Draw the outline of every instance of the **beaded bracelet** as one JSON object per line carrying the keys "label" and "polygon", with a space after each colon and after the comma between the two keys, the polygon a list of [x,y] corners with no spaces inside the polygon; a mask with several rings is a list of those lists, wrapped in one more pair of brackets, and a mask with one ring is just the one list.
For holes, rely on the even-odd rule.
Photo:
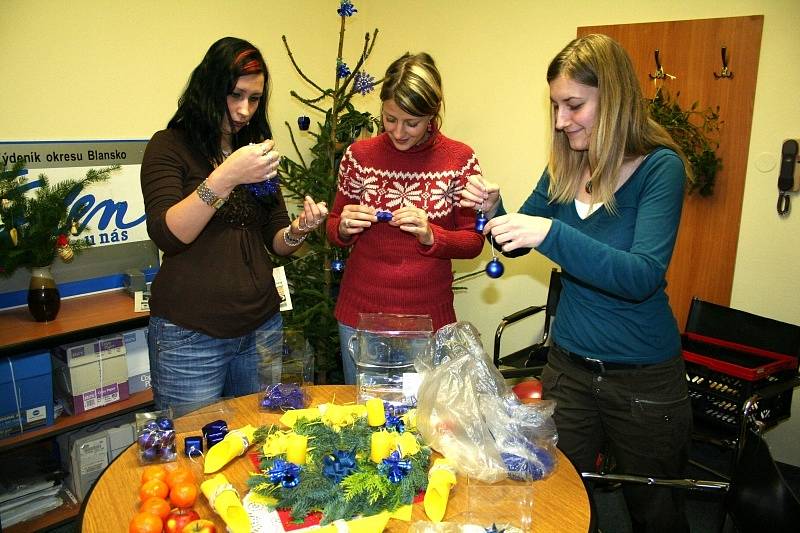
{"label": "beaded bracelet", "polygon": [[307,236],[307,234],[303,234],[299,237],[294,237],[290,235],[289,228],[285,228],[283,232],[283,239],[285,244],[290,247],[295,247],[299,246],[303,243]]}

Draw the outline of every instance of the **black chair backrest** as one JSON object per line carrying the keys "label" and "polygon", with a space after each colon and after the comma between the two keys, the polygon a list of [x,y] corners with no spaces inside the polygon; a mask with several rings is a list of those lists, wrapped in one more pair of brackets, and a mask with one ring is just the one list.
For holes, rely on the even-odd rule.
{"label": "black chair backrest", "polygon": [[685,331],[783,354],[800,357],[800,326],[783,322],[705,301],[695,297],[692,301],[686,324]]}
{"label": "black chair backrest", "polygon": [[726,497],[725,508],[739,531],[744,532],[797,532],[800,527],[800,502],[786,482],[771,455],[768,446],[758,434],[752,431],[747,431],[732,477],[729,492]]}
{"label": "black chair backrest", "polygon": [[556,313],[562,287],[561,280],[561,273],[558,269],[553,268],[550,276],[547,300],[546,305],[547,307],[543,327],[544,334],[549,334],[551,319],[556,316]]}

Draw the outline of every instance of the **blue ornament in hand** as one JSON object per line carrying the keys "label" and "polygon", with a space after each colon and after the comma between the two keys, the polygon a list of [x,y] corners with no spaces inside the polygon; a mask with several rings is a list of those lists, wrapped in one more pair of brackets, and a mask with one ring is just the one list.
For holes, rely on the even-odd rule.
{"label": "blue ornament in hand", "polygon": [[494,256],[487,265],[485,270],[487,274],[490,278],[496,279],[502,276],[504,272],[504,267],[502,263]]}
{"label": "blue ornament in hand", "polygon": [[343,272],[345,266],[345,262],[343,260],[339,259],[333,259],[330,266],[332,272],[339,273]]}
{"label": "blue ornament in hand", "polygon": [[475,222],[475,231],[479,233],[483,232],[488,219],[482,211],[478,211]]}
{"label": "blue ornament in hand", "polygon": [[376,215],[378,222],[387,222],[391,221],[393,217],[391,212],[390,211],[386,211],[378,210],[377,212],[376,210]]}
{"label": "blue ornament in hand", "polygon": [[302,131],[306,131],[309,129],[310,125],[310,118],[307,116],[300,116],[297,120],[299,129]]}

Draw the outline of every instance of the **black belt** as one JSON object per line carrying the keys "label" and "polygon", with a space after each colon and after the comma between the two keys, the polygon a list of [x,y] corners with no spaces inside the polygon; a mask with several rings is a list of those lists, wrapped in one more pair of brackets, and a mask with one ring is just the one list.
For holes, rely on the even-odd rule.
{"label": "black belt", "polygon": [[558,349],[574,363],[582,367],[595,374],[602,374],[609,371],[620,370],[630,370],[641,369],[651,365],[647,364],[636,364],[612,362],[608,362],[597,359],[585,357],[568,351],[560,347]]}

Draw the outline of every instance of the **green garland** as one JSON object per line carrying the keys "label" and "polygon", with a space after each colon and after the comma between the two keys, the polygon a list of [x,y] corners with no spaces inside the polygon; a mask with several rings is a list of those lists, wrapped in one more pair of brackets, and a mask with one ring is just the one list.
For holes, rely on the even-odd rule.
{"label": "green garland", "polygon": [[59,240],[73,252],[77,253],[89,246],[84,239],[69,237],[76,236],[85,229],[76,222],[90,209],[88,205],[79,206],[72,214],[68,213],[68,201],[75,198],[88,185],[108,180],[112,171],[119,169],[119,165],[104,168],[99,170],[91,169],[87,171],[85,178],[64,180],[53,186],[44,174],[39,175],[39,185],[34,194],[26,194],[27,190],[23,163],[17,163],[10,170],[4,163],[0,177],[0,220],[2,224],[0,231],[0,276],[8,278],[19,268],[31,268],[51,265],[56,257]]}
{"label": "green garland", "polygon": [[[295,425],[294,432],[308,437],[307,465],[302,465],[299,482],[296,486],[289,488],[271,482],[268,473],[276,459],[285,459],[285,454],[272,457],[262,457],[260,461],[261,473],[252,475],[248,482],[249,489],[260,496],[277,499],[276,508],[291,509],[292,521],[303,522],[310,512],[321,511],[323,525],[339,519],[348,520],[358,516],[371,516],[386,510],[393,511],[404,505],[411,504],[415,495],[427,487],[431,450],[416,436],[421,449],[418,453],[403,457],[411,462],[411,471],[397,483],[392,483],[370,459],[371,433],[384,427],[373,428],[368,425],[365,417],[360,417],[354,424],[342,427],[339,432],[317,420],[300,419]],[[356,450],[357,469],[337,485],[322,473],[323,458],[338,450]],[[270,434],[278,430],[277,426],[264,426],[256,431],[254,440],[257,444],[265,441]]]}

